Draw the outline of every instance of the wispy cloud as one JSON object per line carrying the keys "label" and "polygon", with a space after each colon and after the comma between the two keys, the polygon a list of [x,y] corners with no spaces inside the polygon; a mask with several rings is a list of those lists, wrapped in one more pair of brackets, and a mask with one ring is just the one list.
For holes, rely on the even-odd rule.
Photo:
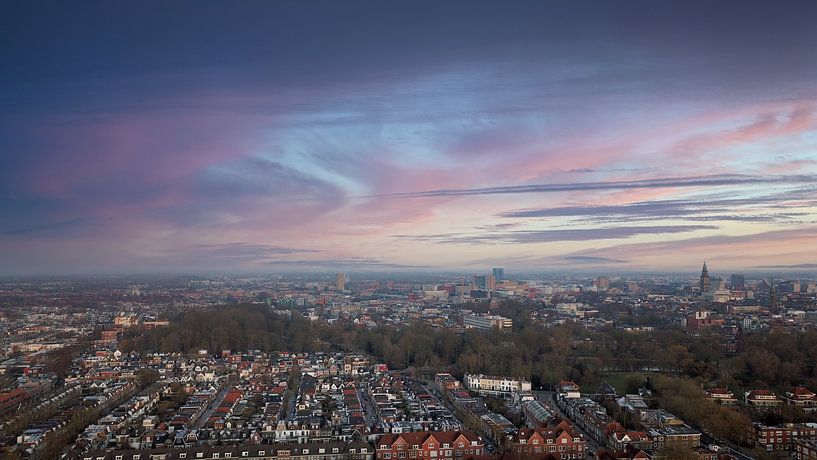
{"label": "wispy cloud", "polygon": [[513,194],[544,193],[616,190],[658,188],[680,188],[775,184],[783,183],[796,184],[817,184],[817,176],[807,175],[773,176],[765,176],[732,174],[730,175],[716,175],[651,179],[627,181],[587,182],[560,183],[554,184],[538,184],[461,189],[445,189],[387,194],[383,197],[406,198],[456,196]]}
{"label": "wispy cloud", "polygon": [[371,258],[351,258],[347,259],[320,259],[276,260],[269,263],[270,267],[281,267],[305,269],[336,270],[358,270],[381,269],[426,269],[431,267],[424,265],[417,265],[393,263]]}
{"label": "wispy cloud", "polygon": [[817,269],[817,263],[801,263],[803,264],[781,265],[758,265],[753,268],[776,269]]}
{"label": "wispy cloud", "polygon": [[14,228],[8,230],[2,231],[1,235],[13,237],[42,236],[53,233],[63,233],[72,229],[78,229],[92,224],[91,219],[85,218],[76,218],[57,222]]}
{"label": "wispy cloud", "polygon": [[397,238],[410,239],[440,244],[508,244],[517,243],[521,244],[569,241],[586,241],[612,239],[625,239],[636,235],[655,234],[670,234],[683,233],[701,230],[713,230],[719,227],[708,225],[678,225],[676,226],[631,226],[596,228],[580,228],[545,230],[522,230],[506,232],[492,232],[476,234],[468,234],[458,233],[427,235],[392,235]]}
{"label": "wispy cloud", "polygon": [[514,210],[499,213],[498,217],[515,219],[544,218],[577,218],[598,223],[608,223],[676,219],[683,219],[687,221],[709,222],[726,221],[767,223],[774,222],[783,222],[798,223],[797,219],[809,216],[810,212],[797,212],[797,208],[808,208],[816,205],[817,201],[801,200],[817,192],[810,188],[800,188],[776,194],[743,198],[725,198],[711,195],[688,199],[642,201],[633,203],[608,205],[581,205]]}
{"label": "wispy cloud", "polygon": [[573,256],[566,256],[559,258],[562,260],[571,264],[601,265],[608,264],[625,264],[630,261],[623,259],[617,259],[605,257],[591,256],[585,256],[575,255]]}

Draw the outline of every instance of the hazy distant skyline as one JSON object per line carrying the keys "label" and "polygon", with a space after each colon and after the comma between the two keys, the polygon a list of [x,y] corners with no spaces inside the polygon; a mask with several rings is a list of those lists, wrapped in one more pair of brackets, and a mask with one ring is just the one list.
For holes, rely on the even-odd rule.
{"label": "hazy distant skyline", "polygon": [[814,267],[817,239],[817,2],[387,2],[11,2],[3,5],[0,57],[0,273],[202,270],[278,271],[334,267],[365,270],[419,267],[474,269],[502,266],[520,271],[566,267],[604,270],[692,270],[706,259],[714,271],[793,266]]}

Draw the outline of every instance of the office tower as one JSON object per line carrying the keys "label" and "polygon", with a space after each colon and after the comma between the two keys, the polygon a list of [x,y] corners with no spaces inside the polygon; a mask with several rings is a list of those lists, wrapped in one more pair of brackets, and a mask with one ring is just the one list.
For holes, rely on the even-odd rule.
{"label": "office tower", "polygon": [[491,291],[495,291],[496,287],[497,281],[494,275],[487,275],[486,280],[486,286],[487,290]]}
{"label": "office tower", "polygon": [[339,290],[345,290],[345,288],[346,278],[345,273],[337,273],[336,278],[336,288]]}
{"label": "office tower", "polygon": [[598,290],[605,290],[609,289],[609,278],[604,276],[601,276],[597,278],[596,282],[596,286]]}
{"label": "office tower", "polygon": [[485,275],[475,275],[473,278],[474,285],[478,288],[481,289],[486,289],[487,287],[487,276]]}
{"label": "office tower", "polygon": [[743,274],[731,274],[731,289],[737,291],[745,291],[745,280]]}
{"label": "office tower", "polygon": [[504,268],[492,268],[492,273],[494,277],[496,282],[500,282],[504,280]]}
{"label": "office tower", "polygon": [[700,287],[700,291],[702,295],[711,292],[710,284],[710,280],[706,263],[704,261],[703,265],[699,283]]}

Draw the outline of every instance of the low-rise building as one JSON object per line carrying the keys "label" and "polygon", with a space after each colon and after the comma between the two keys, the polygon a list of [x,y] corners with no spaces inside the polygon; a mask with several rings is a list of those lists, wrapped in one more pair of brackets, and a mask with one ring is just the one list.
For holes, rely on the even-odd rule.
{"label": "low-rise building", "polygon": [[507,445],[509,451],[521,457],[525,457],[538,454],[547,454],[560,459],[571,459],[584,458],[587,447],[587,443],[574,427],[564,420],[555,427],[546,427],[534,429],[522,428],[509,438]]}
{"label": "low-rise building", "polygon": [[805,412],[810,413],[817,411],[817,395],[804,387],[796,387],[791,390],[784,393],[783,399],[786,405],[798,407],[804,410]]}
{"label": "low-rise building", "polygon": [[517,378],[509,377],[492,376],[480,374],[466,374],[464,378],[465,387],[469,390],[476,393],[497,396],[510,397],[519,392],[531,392],[531,383],[526,380]]}
{"label": "low-rise building", "polygon": [[377,460],[382,460],[414,458],[427,459],[431,458],[464,459],[484,455],[484,444],[475,433],[466,431],[448,431],[444,432],[413,432],[397,434],[388,434],[378,437],[375,446]]}
{"label": "low-rise building", "polygon": [[745,400],[747,405],[757,410],[767,411],[772,410],[779,410],[784,402],[779,397],[770,391],[765,389],[760,389],[751,391],[745,393]]}
{"label": "low-rise building", "polygon": [[706,390],[706,398],[721,405],[728,406],[732,406],[737,405],[737,399],[733,393],[733,392],[725,388],[713,388]]}

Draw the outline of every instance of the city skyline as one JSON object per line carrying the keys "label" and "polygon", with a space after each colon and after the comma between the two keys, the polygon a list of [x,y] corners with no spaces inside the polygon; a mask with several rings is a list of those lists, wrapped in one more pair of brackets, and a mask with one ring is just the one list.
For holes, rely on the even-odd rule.
{"label": "city skyline", "polygon": [[5,5],[2,25],[4,72],[0,73],[0,274],[149,271],[432,270],[456,269],[488,274],[493,266],[516,272],[566,268],[604,273],[645,270],[698,272],[704,260],[718,274],[757,270],[816,269],[817,235],[817,29],[813,25],[817,3],[792,1],[774,5],[763,2],[515,3],[516,7],[480,2],[381,4],[372,2],[244,3],[231,9],[215,2],[114,4],[101,2]]}

